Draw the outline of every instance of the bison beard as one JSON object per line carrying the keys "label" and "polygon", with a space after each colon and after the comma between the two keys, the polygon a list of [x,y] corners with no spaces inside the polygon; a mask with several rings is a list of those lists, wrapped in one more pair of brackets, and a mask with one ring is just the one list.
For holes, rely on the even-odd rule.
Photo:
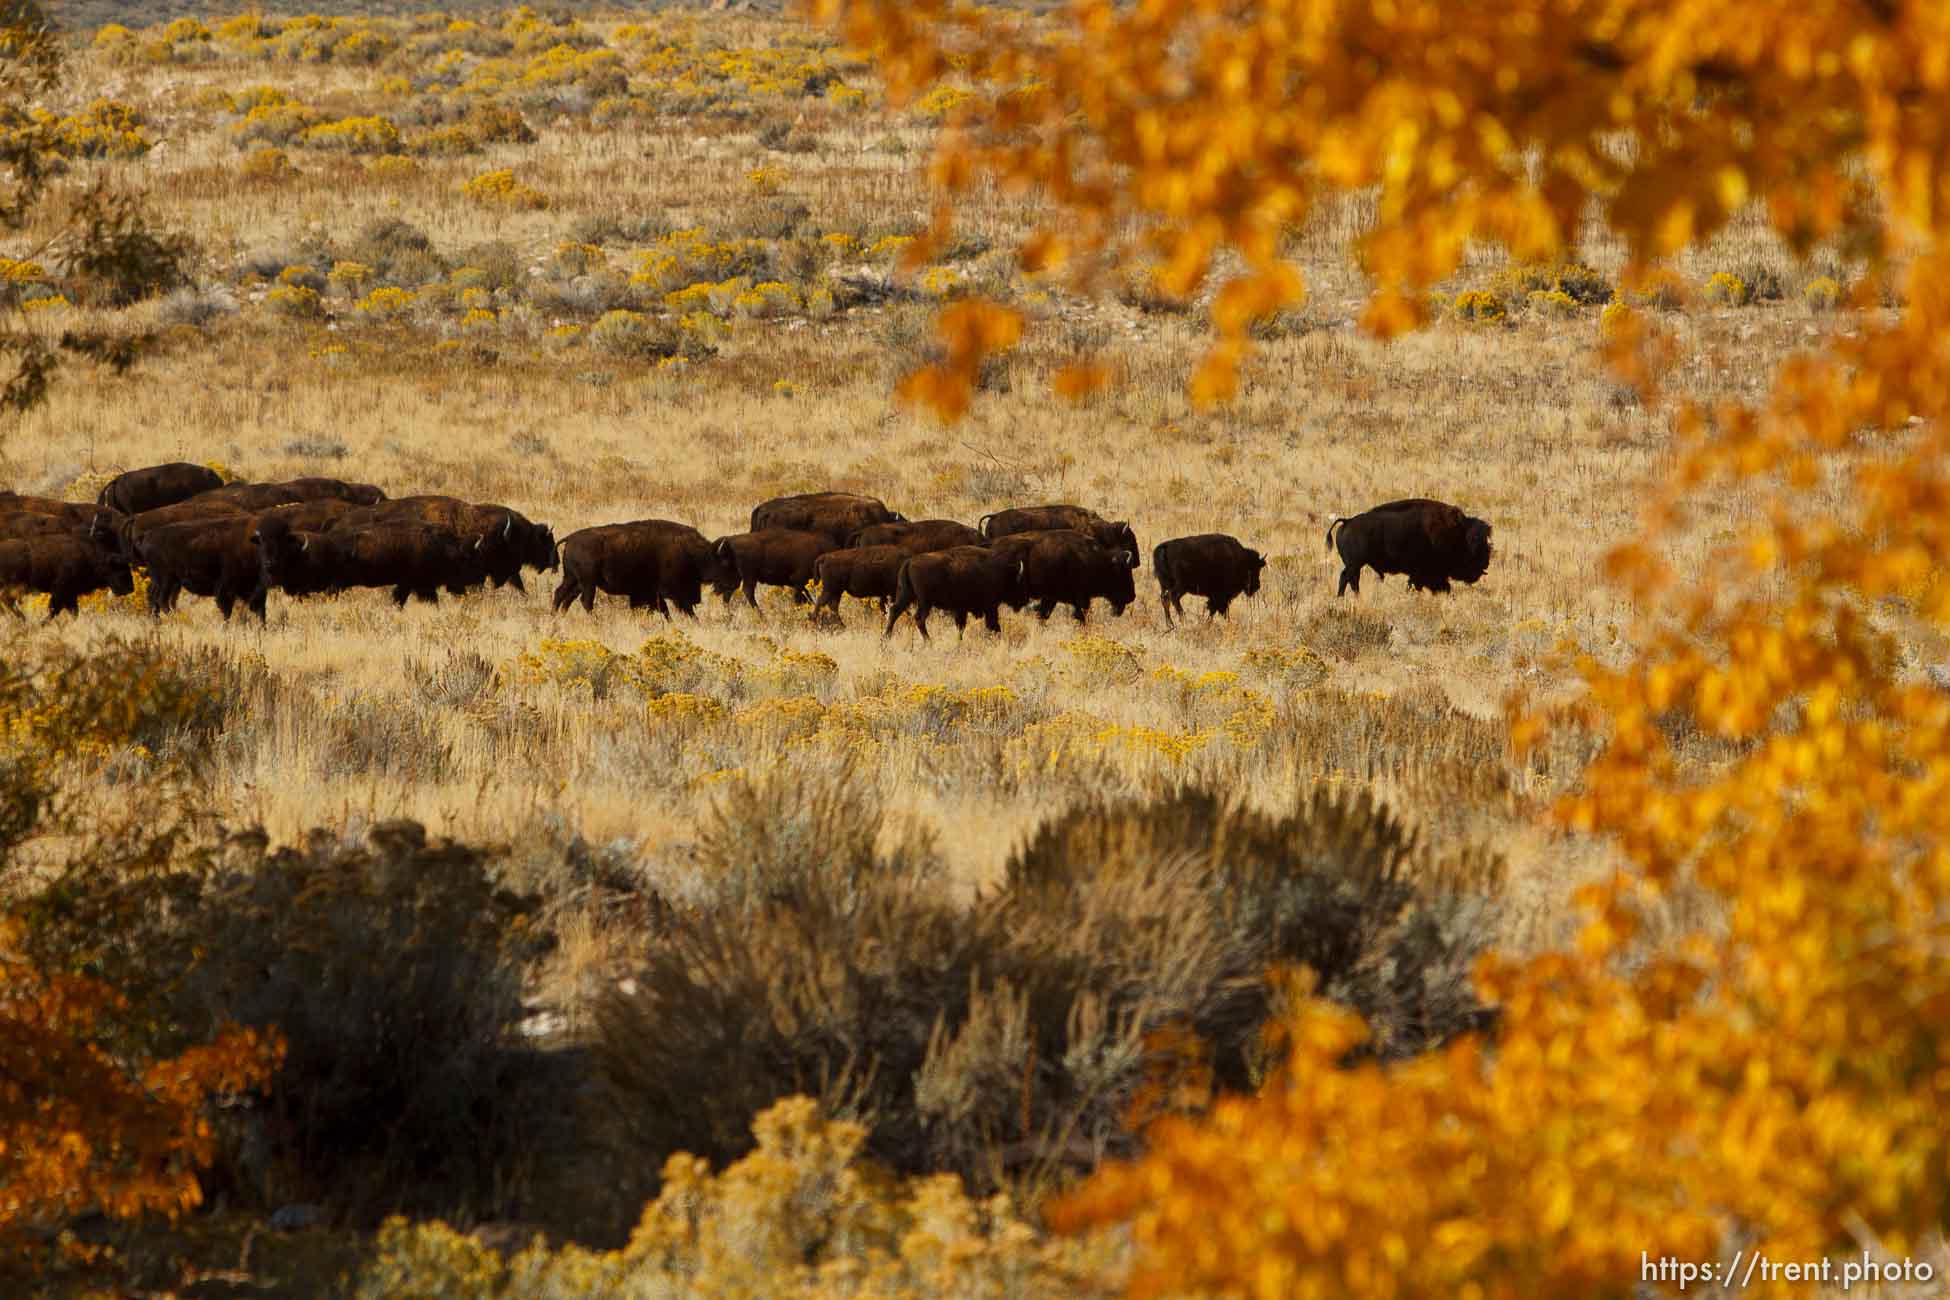
{"label": "bison beard", "polygon": [[1256,595],[1260,588],[1260,576],[1266,562],[1263,556],[1226,534],[1207,534],[1169,540],[1154,548],[1153,559],[1167,626],[1171,626],[1174,613],[1183,618],[1182,596],[1199,595],[1206,599],[1208,618],[1228,615],[1229,604],[1240,595]]}
{"label": "bison beard", "polygon": [[1349,518],[1336,518],[1325,533],[1329,550],[1337,546],[1344,565],[1337,596],[1352,590],[1358,595],[1361,568],[1372,568],[1380,579],[1390,572],[1408,575],[1410,589],[1447,593],[1452,580],[1472,584],[1485,574],[1492,554],[1491,525],[1444,502],[1418,498],[1391,502]]}
{"label": "bison beard", "polygon": [[903,564],[898,575],[894,601],[883,636],[890,636],[900,616],[912,607],[916,625],[924,639],[928,639],[926,620],[934,608],[948,609],[963,634],[970,614],[979,614],[990,632],[1000,633],[999,608],[1003,603],[1019,610],[1027,599],[1023,584],[1024,560],[980,547],[959,547],[912,557]]}

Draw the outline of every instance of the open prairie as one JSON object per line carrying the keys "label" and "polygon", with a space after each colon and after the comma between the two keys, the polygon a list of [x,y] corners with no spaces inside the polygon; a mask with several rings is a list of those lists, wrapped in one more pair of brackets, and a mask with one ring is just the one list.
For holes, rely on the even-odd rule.
{"label": "open prairie", "polygon": [[[377,591],[271,602],[264,625],[191,597],[156,621],[136,597],[90,597],[77,618],[10,629],[11,647],[150,638],[209,667],[237,697],[203,780],[226,827],[262,826],[274,841],[410,817],[439,834],[578,854],[677,903],[699,895],[699,830],[732,787],[852,781],[886,809],[885,838],[929,842],[962,895],[981,891],[1038,823],[1079,802],[1199,784],[1264,810],[1290,809],[1319,786],[1371,790],[1442,851],[1484,850],[1504,860],[1494,943],[1527,952],[1566,940],[1575,887],[1612,869],[1606,847],[1549,824],[1550,799],[1575,785],[1587,750],[1573,738],[1519,761],[1505,742],[1505,698],[1575,692],[1570,655],[1623,656],[1635,616],[1604,576],[1606,552],[1638,534],[1640,501],[1668,464],[1668,418],[1606,376],[1598,353],[1619,250],[1594,239],[1575,270],[1515,267],[1486,249],[1447,290],[1429,329],[1385,346],[1355,328],[1366,285],[1348,250],[1365,217],[1358,201],[1320,212],[1289,238],[1309,299],[1263,325],[1237,401],[1203,410],[1183,392],[1209,328],[1203,302],[1170,303],[1131,272],[1088,297],[1016,269],[1034,198],[988,191],[965,204],[957,240],[933,266],[903,274],[899,251],[928,221],[926,159],[953,95],[890,109],[867,65],[822,32],[783,18],[677,12],[559,18],[521,13],[336,20],[213,15],[149,29],[84,32],[51,112],[73,142],[66,185],[102,178],[143,192],[156,225],[193,239],[192,284],[124,310],[92,306],[54,271],[53,224],[2,249],[43,330],[83,320],[159,332],[155,351],[124,376],[71,367],[46,404],[6,431],[0,475],[15,490],[88,501],[121,469],[186,459],[256,482],[320,475],[512,506],[555,531],[654,517],[735,534],[767,497],[829,488],[875,495],[910,518],[976,519],[1009,506],[1074,501],[1131,524],[1143,550],[1136,602],[1120,616],[1004,613],[1001,635],[936,620],[931,641],[852,598],[824,622],[774,588],[669,621],[612,597],[552,614],[555,575],[400,609]],[[1671,396],[1754,399],[1780,358],[1850,324],[1845,266],[1792,261],[1753,220],[1682,261],[1655,313],[1682,343]],[[1493,524],[1494,559],[1480,583],[1432,596],[1392,578],[1338,597],[1328,524],[1391,498],[1437,496]],[[989,369],[970,417],[950,427],[894,400],[896,380],[934,355],[933,313],[969,293],[1004,301],[1027,317],[1022,344]],[[646,943],[637,915],[564,898],[553,922],[562,942],[531,971],[530,1009],[557,1012],[569,1037]],[[1195,600],[1175,628],[1161,614],[1150,548],[1170,537],[1226,531],[1269,557],[1261,591],[1210,621]],[[1664,541],[1683,555],[1738,534],[1754,505],[1734,497]],[[1075,402],[1051,395],[1053,374],[1079,356],[1108,364],[1113,383]]]}

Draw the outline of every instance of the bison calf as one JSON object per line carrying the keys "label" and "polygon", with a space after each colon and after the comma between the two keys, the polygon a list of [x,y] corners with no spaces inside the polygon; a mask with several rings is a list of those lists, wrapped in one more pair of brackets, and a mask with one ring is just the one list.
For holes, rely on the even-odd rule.
{"label": "bison calf", "polygon": [[1261,552],[1246,547],[1229,535],[1214,533],[1171,539],[1154,548],[1153,561],[1167,626],[1171,626],[1173,613],[1183,617],[1181,598],[1186,595],[1204,596],[1209,620],[1214,615],[1227,616],[1229,604],[1240,595],[1256,595],[1260,589],[1260,575],[1267,562]]}
{"label": "bison calf", "polygon": [[1326,536],[1329,550],[1337,546],[1344,565],[1336,595],[1352,590],[1358,595],[1361,569],[1372,568],[1379,579],[1390,573],[1407,574],[1411,591],[1449,592],[1451,580],[1472,584],[1484,575],[1491,559],[1491,525],[1443,502],[1418,498],[1390,502],[1349,518],[1337,518],[1330,523]]}
{"label": "bison calf", "polygon": [[912,607],[915,624],[925,640],[928,636],[926,620],[936,608],[949,610],[959,630],[964,632],[969,615],[980,615],[989,631],[1000,633],[999,610],[1004,603],[1018,610],[1026,603],[1023,559],[982,547],[969,546],[918,555],[907,559],[898,573],[894,600],[884,634],[890,636],[899,617]]}
{"label": "bison calf", "polygon": [[17,601],[25,593],[44,593],[50,596],[49,620],[65,612],[76,612],[80,597],[105,588],[120,596],[133,592],[133,580],[128,564],[119,556],[79,535],[65,535],[0,541],[0,604],[17,617],[21,616]]}

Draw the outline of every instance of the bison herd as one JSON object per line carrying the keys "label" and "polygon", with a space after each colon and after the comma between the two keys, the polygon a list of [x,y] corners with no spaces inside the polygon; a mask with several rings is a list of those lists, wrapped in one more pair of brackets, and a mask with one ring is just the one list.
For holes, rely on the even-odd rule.
{"label": "bison herd", "polygon": [[[1072,504],[1010,509],[983,516],[976,527],[945,519],[910,521],[871,496],[826,491],[779,498],[753,509],[749,531],[712,540],[686,523],[646,520],[585,528],[562,539],[510,507],[432,495],[390,498],[377,487],[327,478],[228,484],[203,466],[178,463],[126,472],[107,484],[93,506],[0,492],[0,601],[16,616],[21,593],[47,593],[51,618],[77,609],[80,596],[104,589],[128,595],[138,568],[147,573],[149,609],[160,616],[186,592],[213,600],[226,620],[238,604],[262,618],[272,589],[297,598],[358,588],[388,589],[396,605],[505,584],[523,591],[522,570],[561,570],[552,607],[592,609],[598,592],[625,598],[632,607],[693,616],[707,588],[728,604],[739,591],[754,608],[758,586],[782,586],[801,604],[818,583],[817,613],[836,618],[842,596],[878,601],[889,634],[908,613],[925,639],[929,615],[941,610],[963,630],[971,616],[998,632],[1000,609],[1032,607],[1042,620],[1064,605],[1080,623],[1100,598],[1119,616],[1134,600],[1140,548],[1131,525]],[[1420,498],[1393,502],[1330,524],[1327,541],[1344,562],[1339,591],[1358,590],[1360,570],[1407,574],[1411,589],[1441,592],[1480,579],[1489,565],[1491,526],[1450,505]],[[1265,557],[1223,533],[1165,540],[1151,554],[1167,626],[1188,594],[1205,597],[1208,616],[1225,615],[1234,599],[1258,593]]]}

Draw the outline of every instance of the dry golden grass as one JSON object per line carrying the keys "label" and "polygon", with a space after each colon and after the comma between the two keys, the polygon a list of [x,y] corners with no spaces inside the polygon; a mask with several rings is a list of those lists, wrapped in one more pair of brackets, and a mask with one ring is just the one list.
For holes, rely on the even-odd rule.
{"label": "dry golden grass", "polygon": [[[634,45],[604,21],[587,27],[624,47],[634,87],[645,49],[808,49],[869,101],[728,89],[708,112],[679,111],[667,90],[655,111],[595,127],[586,112],[525,108],[539,139],[375,174],[366,158],[291,146],[296,175],[252,178],[212,90],[274,85],[331,117],[407,113],[427,96],[383,88],[398,67],[222,60],[154,66],[95,49],[78,57],[59,112],[106,95],[140,108],[160,145],[138,161],[76,164],[146,188],[164,225],[193,232],[205,256],[199,279],[241,305],[196,328],[145,304],[127,320],[167,325],[160,354],[123,380],[75,372],[6,439],[4,477],[17,489],[82,496],[115,470],[173,459],[214,461],[255,480],[318,473],[514,505],[557,531],[643,516],[682,519],[713,535],[742,530],[751,505],[774,494],[820,488],[871,491],[911,517],[974,518],[1012,504],[1075,500],[1131,521],[1143,543],[1226,530],[1271,556],[1264,590],[1223,620],[1164,627],[1148,558],[1129,614],[1075,625],[1006,615],[1003,635],[881,636],[877,617],[850,601],[843,630],[818,627],[776,597],[761,612],[709,602],[699,622],[672,627],[614,601],[552,617],[544,590],[494,592],[396,612],[379,592],[294,603],[274,595],[269,625],[224,624],[196,599],[152,628],[166,643],[217,647],[256,668],[249,721],[225,736],[210,793],[225,819],[288,837],[316,824],[407,816],[471,839],[578,836],[679,897],[698,820],[726,773],[852,768],[908,823],[931,829],[963,883],[979,887],[1036,819],[1079,798],[1199,776],[1268,806],[1319,780],[1373,784],[1432,836],[1493,847],[1510,861],[1509,945],[1530,949],[1565,937],[1570,890],[1611,865],[1603,848],[1544,825],[1545,800],[1577,779],[1574,746],[1526,769],[1511,762],[1496,719],[1511,688],[1570,689],[1553,647],[1621,656],[1633,614],[1600,577],[1603,554],[1635,533],[1640,487],[1662,470],[1667,429],[1598,368],[1598,310],[1516,314],[1499,326],[1450,322],[1386,348],[1353,331],[1363,280],[1345,253],[1362,205],[1321,213],[1293,241],[1313,294],[1262,346],[1232,407],[1194,411],[1180,391],[1203,330],[1198,313],[1153,312],[1022,283],[1003,250],[1026,228],[1026,199],[992,195],[968,205],[957,272],[1024,306],[1032,329],[964,426],[946,430],[891,401],[892,381],[926,346],[930,304],[908,300],[728,323],[715,356],[669,366],[550,339],[558,321],[594,319],[535,302],[558,244],[599,232],[618,270],[664,232],[701,227],[709,239],[767,238],[803,296],[831,281],[830,233],[865,244],[924,224],[927,121],[880,110],[865,70],[803,29],[776,19],[663,17]],[[323,295],[329,320],[279,316],[251,267],[338,260],[380,218],[412,222],[452,267],[508,244],[518,276],[492,296],[496,320],[468,327],[448,296],[428,295],[399,324],[368,323],[337,285]],[[1799,288],[1826,268],[1797,266],[1747,222],[1677,269],[1695,287],[1713,270],[1780,275],[1783,300],[1665,312],[1685,348],[1673,387],[1694,397],[1755,393],[1780,356],[1849,321],[1804,307]],[[1408,494],[1440,496],[1494,522],[1497,558],[1480,586],[1435,598],[1389,581],[1339,601],[1322,537],[1330,519]],[[627,926],[576,920],[546,982],[566,1007],[629,946]],[[593,642],[628,660],[648,638],[680,637],[716,659],[660,675],[613,664],[582,681],[544,641]],[[1048,377],[1079,350],[1114,361],[1120,382],[1078,406],[1049,397]],[[82,644],[153,627],[131,606],[10,635]],[[462,191],[469,179],[505,167],[548,200],[544,209],[485,206]],[[1695,547],[1738,527],[1753,503],[1731,499],[1674,546]],[[1486,250],[1454,288],[1486,284],[1503,263]],[[854,279],[891,266],[887,254],[837,259]],[[811,253],[780,252],[774,227],[787,218]],[[1262,651],[1302,651],[1295,672],[1267,672]],[[1613,269],[1617,251],[1597,243],[1586,260]]]}

